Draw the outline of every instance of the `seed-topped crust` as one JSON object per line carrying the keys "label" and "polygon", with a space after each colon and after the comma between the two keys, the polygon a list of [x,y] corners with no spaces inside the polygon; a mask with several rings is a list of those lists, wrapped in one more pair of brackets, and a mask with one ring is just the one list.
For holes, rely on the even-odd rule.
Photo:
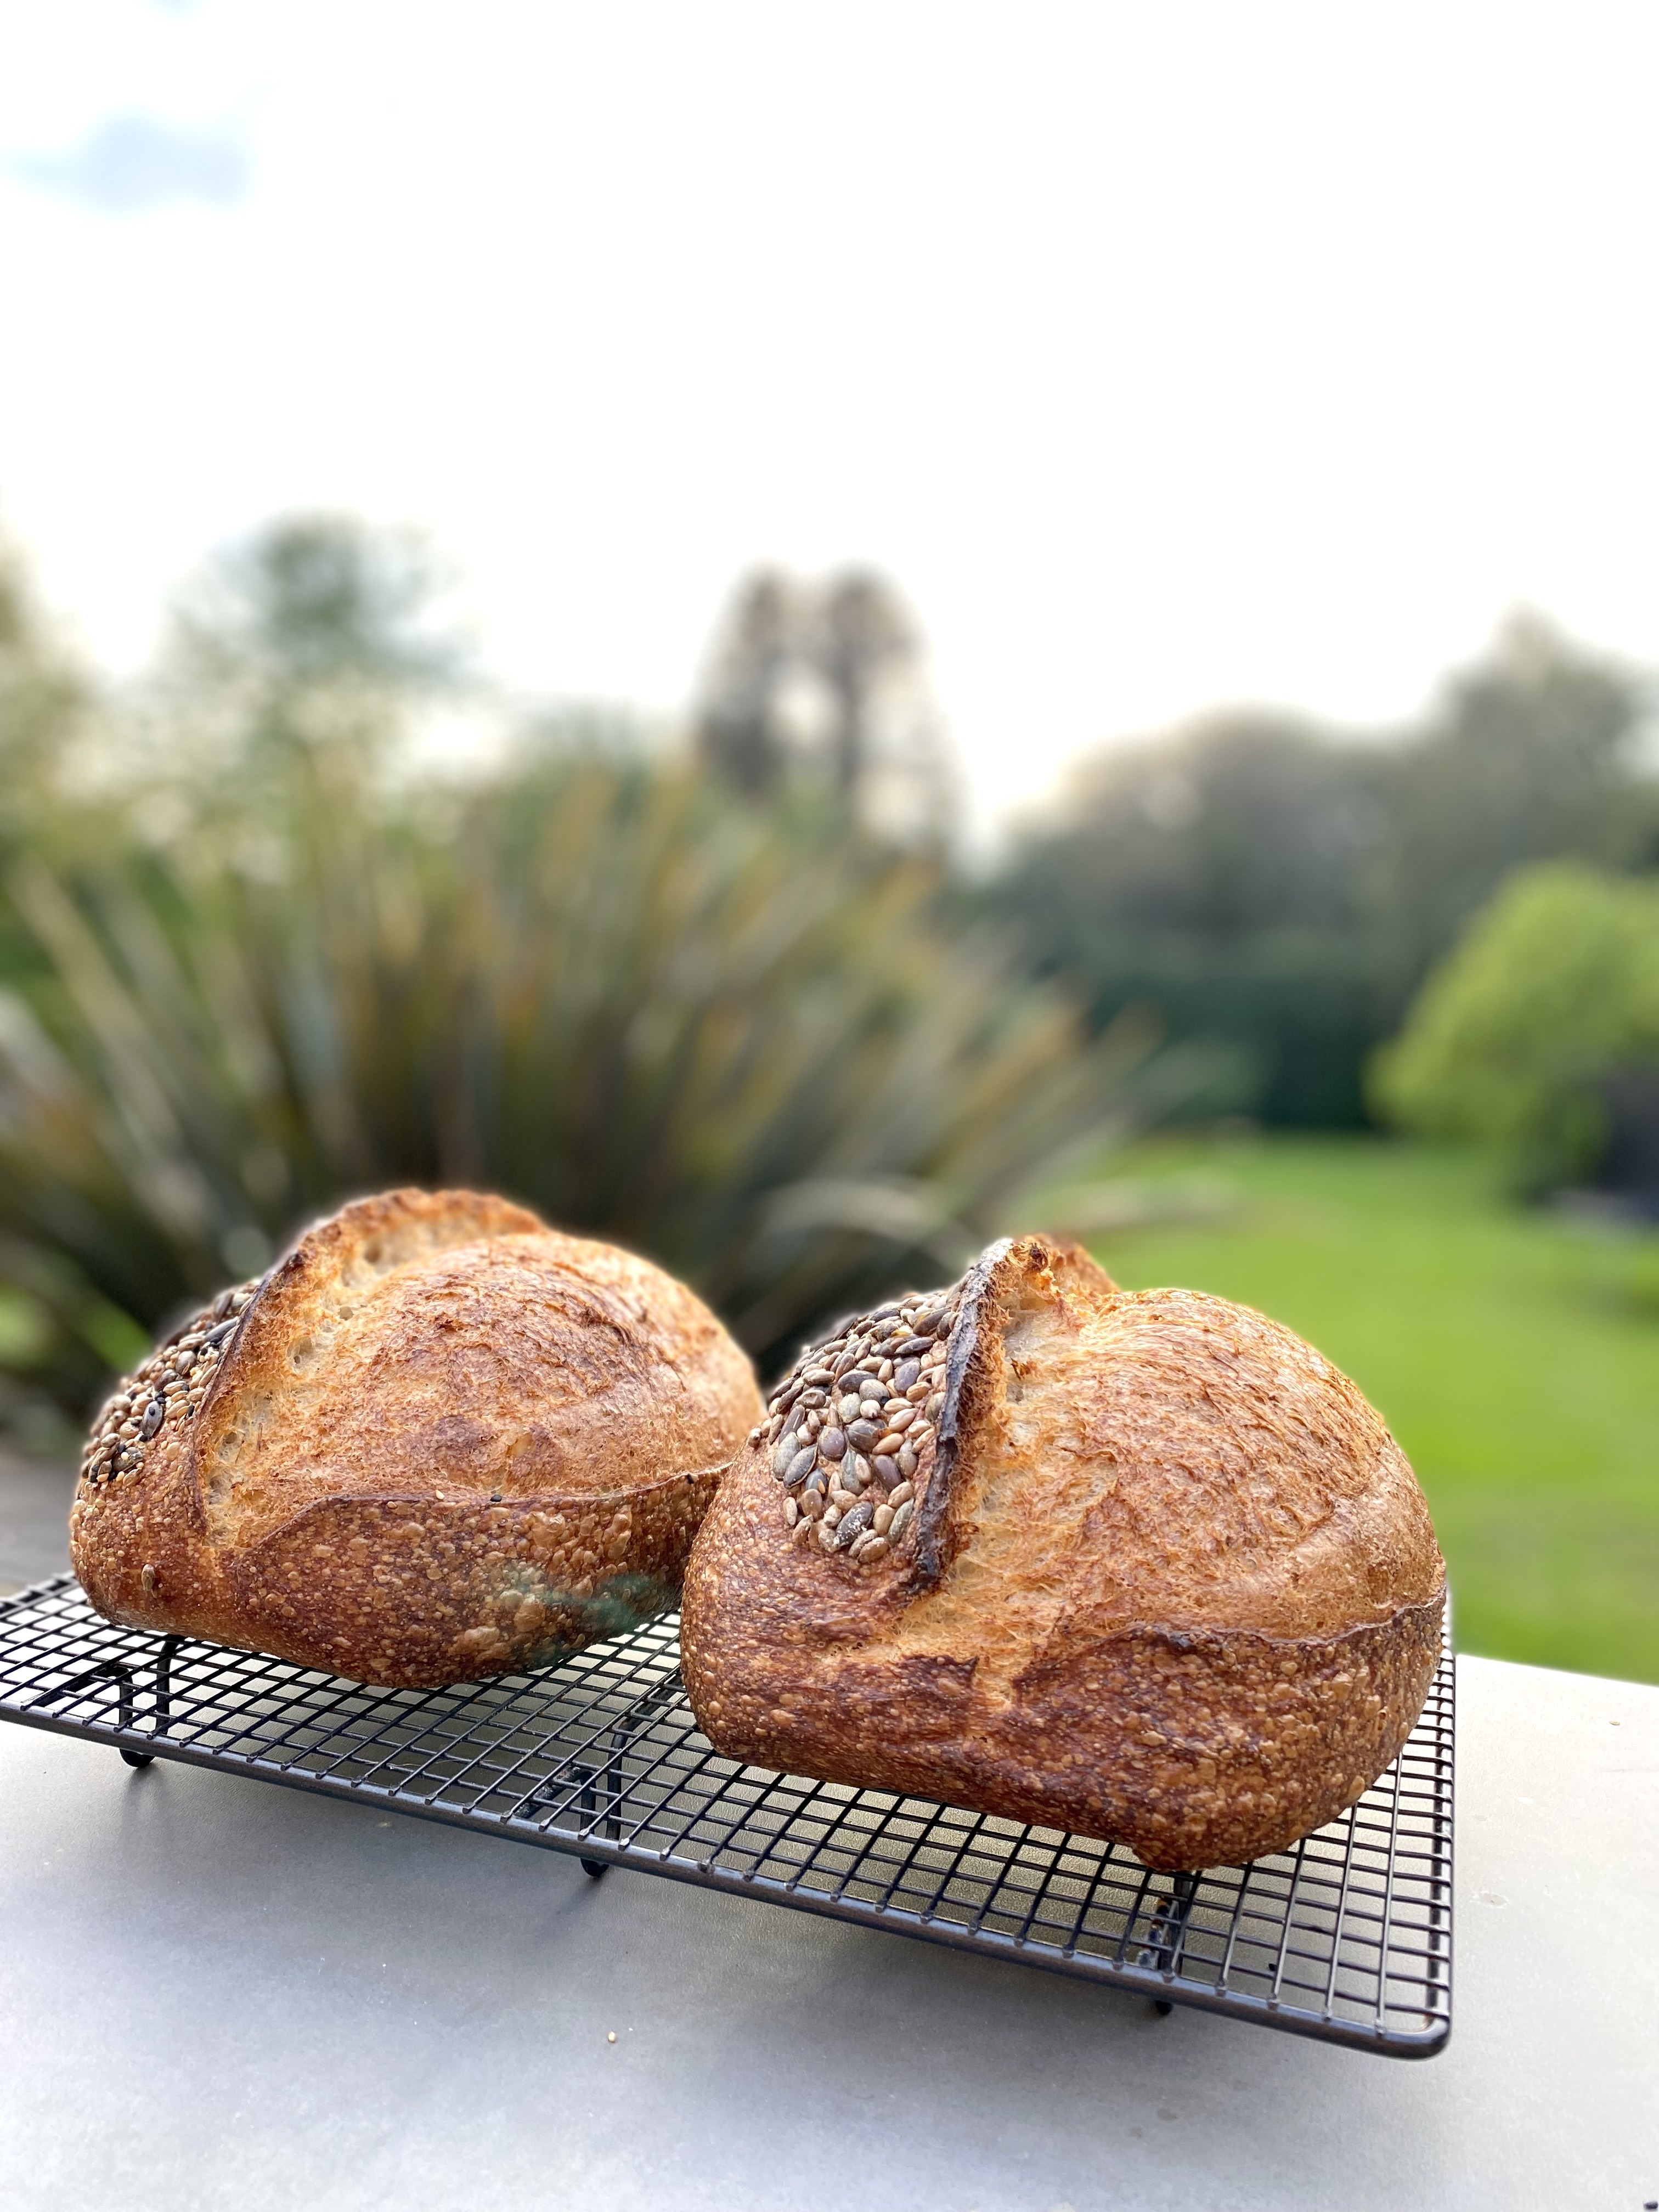
{"label": "seed-topped crust", "polygon": [[[1186,1291],[1121,1292],[1079,1248],[1032,1236],[994,1245],[951,1289],[859,1318],[797,1363],[727,1480],[695,1547],[682,1609],[684,1678],[702,1727],[724,1755],[854,1784],[934,1796],[1017,1819],[1121,1840],[1159,1869],[1237,1862],[1281,1848],[1349,1805],[1393,1759],[1418,1715],[1437,1658],[1445,1573],[1416,1479],[1385,1427],[1353,1385],[1291,1333],[1247,1309]],[[803,1500],[847,1448],[806,1428],[803,1408],[843,1419],[834,1384],[902,1346],[874,1332],[892,1316],[927,1312],[938,1386],[921,1398],[930,1432],[901,1485],[839,1483],[813,1515]]]}
{"label": "seed-topped crust", "polygon": [[927,1497],[937,1457],[950,1449],[939,1429],[946,1399],[946,1362],[961,1304],[959,1286],[947,1292],[909,1295],[856,1319],[823,1343],[807,1347],[773,1393],[765,1420],[750,1433],[750,1443],[769,1452],[771,1472],[783,1490],[780,1526],[793,1544],[844,1557],[866,1573],[889,1561],[889,1573],[914,1553],[921,1525],[916,1503]]}
{"label": "seed-topped crust", "polygon": [[674,1600],[695,1529],[760,1405],[747,1359],[685,1287],[630,1254],[549,1231],[532,1213],[489,1196],[402,1191],[356,1203],[308,1232],[269,1275],[227,1293],[170,1337],[115,1394],[94,1429],[71,1516],[71,1560],[93,1602],[115,1620],[244,1646],[377,1684],[436,1685],[534,1665],[643,1619]]}

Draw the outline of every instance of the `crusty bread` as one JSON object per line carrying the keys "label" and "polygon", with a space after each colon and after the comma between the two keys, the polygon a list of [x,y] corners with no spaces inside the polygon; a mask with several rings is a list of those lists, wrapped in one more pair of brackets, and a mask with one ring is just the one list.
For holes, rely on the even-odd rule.
{"label": "crusty bread", "polygon": [[549,1231],[532,1213],[491,1197],[405,1190],[354,1203],[305,1234],[281,1264],[175,1332],[114,1397],[94,1434],[70,1519],[72,1564],[94,1606],[117,1621],[243,1646],[380,1685],[438,1685],[532,1666],[632,1624],[673,1601],[696,1525],[761,1406],[748,1360],[686,1288],[633,1255]]}
{"label": "crusty bread", "polygon": [[1291,1333],[1247,1309],[1187,1291],[1121,1292],[1080,1249],[1030,1236],[994,1246],[953,1289],[863,1317],[803,1358],[774,1397],[769,1419],[728,1475],[695,1545],[682,1607],[684,1678],[701,1727],[725,1756],[841,1782],[917,1795],[1126,1843],[1158,1869],[1237,1863],[1283,1847],[1351,1804],[1395,1757],[1417,1717],[1437,1660],[1445,1576],[1423,1498],[1404,1455],[1355,1387]]}

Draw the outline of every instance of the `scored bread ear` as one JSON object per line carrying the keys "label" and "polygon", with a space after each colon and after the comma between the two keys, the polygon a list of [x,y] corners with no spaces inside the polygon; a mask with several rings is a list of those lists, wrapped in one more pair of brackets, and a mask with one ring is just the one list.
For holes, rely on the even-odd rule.
{"label": "scored bread ear", "polygon": [[963,1278],[950,1344],[933,1468],[919,1510],[911,1588],[936,1588],[969,1534],[971,1519],[961,1476],[976,1443],[1009,1397],[1019,1395],[1018,1333],[1035,1316],[1065,1317],[1069,1306],[1095,1307],[1115,1294],[1118,1286],[1084,1247],[1066,1239],[1040,1234],[1000,1240],[988,1248]]}

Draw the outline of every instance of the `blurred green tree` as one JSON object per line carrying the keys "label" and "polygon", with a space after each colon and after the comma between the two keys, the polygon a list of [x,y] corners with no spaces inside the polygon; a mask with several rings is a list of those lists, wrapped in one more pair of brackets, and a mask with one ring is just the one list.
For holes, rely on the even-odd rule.
{"label": "blurred green tree", "polygon": [[1243,714],[1218,718],[1155,744],[1099,753],[1081,763],[1067,786],[1059,827],[1042,826],[1021,839],[990,895],[994,908],[1020,924],[1037,971],[1067,979],[1085,992],[1101,1023],[1137,1000],[1156,1005],[1176,1037],[1211,1036],[1232,1047],[1237,1103],[1285,1122],[1343,1123],[1358,1117],[1362,1054],[1381,1032],[1382,960],[1364,909],[1363,881],[1389,829],[1381,761],[1373,750],[1333,743],[1322,732],[1285,717]]}
{"label": "blurred green tree", "polygon": [[1540,1189],[1588,1177],[1602,1164],[1608,1135],[1608,1081],[1642,1066],[1659,1076],[1659,880],[1613,877],[1579,864],[1555,863],[1519,871],[1470,925],[1455,947],[1431,973],[1398,1039],[1378,1054],[1373,1069],[1374,1095],[1384,1116],[1419,1134],[1476,1139],[1504,1148],[1522,1187]]}
{"label": "blurred green tree", "polygon": [[386,784],[406,765],[413,726],[433,705],[465,694],[470,671],[465,641],[443,616],[447,577],[425,541],[410,532],[370,526],[350,516],[320,514],[283,516],[210,559],[183,595],[139,714],[144,784],[171,793],[179,805],[155,814],[158,842],[167,842],[172,824],[239,820],[246,833],[268,838],[295,830],[314,837],[337,805],[343,830],[355,823],[366,795]]}
{"label": "blurred green tree", "polygon": [[1628,668],[1574,645],[1540,617],[1523,614],[1504,625],[1489,653],[1449,686],[1422,732],[1388,759],[1382,787],[1388,830],[1364,886],[1365,905],[1384,946],[1391,988],[1408,994],[1514,868],[1530,861],[1569,855],[1619,869],[1659,864],[1659,791],[1638,749],[1651,702],[1647,688]]}

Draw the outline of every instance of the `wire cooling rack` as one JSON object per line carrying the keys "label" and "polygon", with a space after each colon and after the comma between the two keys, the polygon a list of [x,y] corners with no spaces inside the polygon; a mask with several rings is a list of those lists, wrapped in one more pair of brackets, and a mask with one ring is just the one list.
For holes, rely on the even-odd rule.
{"label": "wire cooling rack", "polygon": [[680,1682],[676,1615],[579,1653],[552,1670],[440,1690],[379,1690],[252,1653],[116,1627],[94,1613],[71,1576],[0,1601],[0,1717],[106,1743],[138,1767],[157,1755],[360,1802],[576,1855],[596,1876],[612,1863],[1111,1986],[1395,2057],[1433,2056],[1450,2034],[1454,1677],[1448,1651],[1401,1757],[1352,1809],[1280,1856],[1179,1876],[1152,1873],[1124,1847],[915,1799],[776,1773],[719,1757],[698,1731]]}

